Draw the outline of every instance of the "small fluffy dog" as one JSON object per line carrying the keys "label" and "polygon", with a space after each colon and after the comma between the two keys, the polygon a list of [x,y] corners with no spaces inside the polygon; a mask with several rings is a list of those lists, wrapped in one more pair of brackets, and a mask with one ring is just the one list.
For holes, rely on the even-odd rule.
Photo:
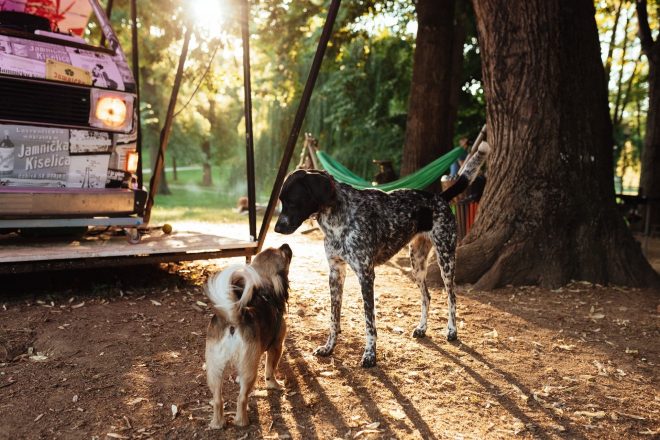
{"label": "small fluffy dog", "polygon": [[206,291],[213,304],[213,316],[207,330],[206,349],[205,355],[208,385],[213,395],[213,416],[210,427],[214,429],[226,427],[226,420],[224,416],[222,391],[225,369],[232,366],[236,368],[239,377],[240,387],[234,424],[245,427],[248,423],[247,409],[248,397],[254,386],[262,353],[267,352],[265,374],[267,389],[282,389],[274,376],[282,353],[286,329],[284,314],[288,298],[288,271],[293,252],[286,243],[278,248],[269,248],[258,254],[250,265],[232,266],[210,278]]}

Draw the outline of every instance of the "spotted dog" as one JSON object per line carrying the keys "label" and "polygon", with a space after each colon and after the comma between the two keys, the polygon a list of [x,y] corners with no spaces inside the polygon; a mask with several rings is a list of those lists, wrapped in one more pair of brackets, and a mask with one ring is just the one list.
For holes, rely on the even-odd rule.
{"label": "spotted dog", "polygon": [[356,273],[361,287],[366,325],[366,345],[362,360],[362,367],[373,367],[376,363],[376,332],[374,306],[374,267],[386,262],[408,243],[413,272],[421,293],[421,319],[412,336],[420,339],[426,335],[430,295],[426,284],[427,258],[431,248],[435,247],[442,276],[448,295],[448,311],[447,340],[457,339],[454,282],[455,249],[457,240],[455,219],[448,202],[464,190],[476,176],[490,148],[484,141],[479,147],[478,152],[469,159],[455,184],[440,195],[418,190],[398,190],[387,193],[376,189],[358,190],[336,181],[325,172],[298,170],[289,175],[283,185],[280,196],[282,211],[275,226],[276,233],[291,234],[308,218],[314,214],[325,236],[324,243],[330,270],[329,279],[331,298],[331,327],[326,344],[317,348],[314,353],[320,356],[328,356],[333,352],[340,329],[340,316],[346,264]]}

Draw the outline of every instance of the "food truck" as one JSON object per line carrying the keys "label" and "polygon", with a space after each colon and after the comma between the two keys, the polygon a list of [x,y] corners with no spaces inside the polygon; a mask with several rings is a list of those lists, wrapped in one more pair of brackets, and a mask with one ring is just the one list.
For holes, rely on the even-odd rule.
{"label": "food truck", "polygon": [[[96,0],[49,1],[45,0],[0,0],[0,230],[25,232],[31,228],[85,228],[89,226],[114,226],[134,228],[142,223],[147,194],[139,184],[137,176],[139,153],[136,146],[137,130],[137,92],[136,83],[121,46],[104,12]],[[83,39],[90,16],[102,31],[103,44]]]}

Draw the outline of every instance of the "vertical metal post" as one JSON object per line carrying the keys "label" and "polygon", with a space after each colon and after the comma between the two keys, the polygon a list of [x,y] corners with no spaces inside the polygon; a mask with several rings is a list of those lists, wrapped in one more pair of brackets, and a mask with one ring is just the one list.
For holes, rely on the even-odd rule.
{"label": "vertical metal post", "polygon": [[257,252],[261,250],[265,239],[280,191],[290,163],[306,112],[329,40],[331,35],[333,26],[340,6],[341,0],[332,0],[310,70],[301,98],[283,155],[278,173],[273,186],[269,201],[259,234]]}
{"label": "vertical metal post", "polygon": [[241,26],[243,53],[244,104],[245,129],[246,143],[246,165],[247,169],[248,197],[249,231],[251,240],[256,240],[256,203],[255,180],[254,146],[253,139],[252,113],[251,90],[250,56],[249,33],[249,10],[250,4],[249,0],[244,0],[241,5]]}
{"label": "vertical metal post", "polygon": [[[108,19],[110,19],[113,7],[113,0],[108,0],[108,2],[106,6],[106,15]],[[100,41],[100,45],[102,48],[105,44],[106,37],[103,31],[101,37]]]}
{"label": "vertical metal post", "polygon": [[178,66],[168,107],[164,124],[160,134],[160,141],[158,153],[152,174],[150,182],[149,192],[145,208],[145,214],[143,219],[145,226],[149,222],[151,210],[153,206],[155,194],[157,193],[160,184],[161,174],[165,167],[164,156],[170,136],[174,112],[183,74],[184,66],[187,55],[192,32],[192,24],[187,21],[183,45],[180,55]]}
{"label": "vertical metal post", "polygon": [[139,67],[139,52],[138,39],[137,16],[137,9],[136,0],[131,0],[130,4],[131,12],[131,18],[132,64],[132,69],[136,87],[137,103],[137,134],[136,145],[138,156],[137,176],[138,180],[138,188],[142,189],[143,183],[143,169],[142,146],[141,111],[140,113],[140,90]]}

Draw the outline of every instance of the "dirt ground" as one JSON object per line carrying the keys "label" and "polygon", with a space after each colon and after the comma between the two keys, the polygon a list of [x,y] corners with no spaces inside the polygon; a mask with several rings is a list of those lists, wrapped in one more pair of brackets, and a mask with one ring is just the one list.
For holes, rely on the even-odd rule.
{"label": "dirt ground", "polygon": [[[378,346],[378,367],[366,370],[359,367],[364,338],[362,304],[355,276],[349,270],[345,290],[341,337],[332,358],[317,358],[310,353],[326,339],[329,317],[327,270],[320,233],[289,235],[270,234],[268,245],[291,244],[293,255],[286,347],[279,374],[287,389],[283,392],[266,391],[262,375],[249,404],[250,427],[208,431],[211,407],[203,369],[205,331],[210,315],[200,286],[210,272],[242,260],[236,259],[118,269],[49,273],[0,279],[0,438],[176,439],[209,438],[247,439],[462,438],[618,439],[660,437],[660,384],[658,377],[660,358],[660,291],[597,286],[580,281],[553,291],[530,287],[511,287],[482,293],[460,285],[458,300],[459,342],[449,344],[443,337],[446,321],[446,298],[439,287],[435,285],[428,337],[419,341],[410,336],[419,318],[419,293],[409,274],[409,265],[404,251],[376,271]],[[229,413],[235,410],[237,385],[231,380],[224,389]]]}

